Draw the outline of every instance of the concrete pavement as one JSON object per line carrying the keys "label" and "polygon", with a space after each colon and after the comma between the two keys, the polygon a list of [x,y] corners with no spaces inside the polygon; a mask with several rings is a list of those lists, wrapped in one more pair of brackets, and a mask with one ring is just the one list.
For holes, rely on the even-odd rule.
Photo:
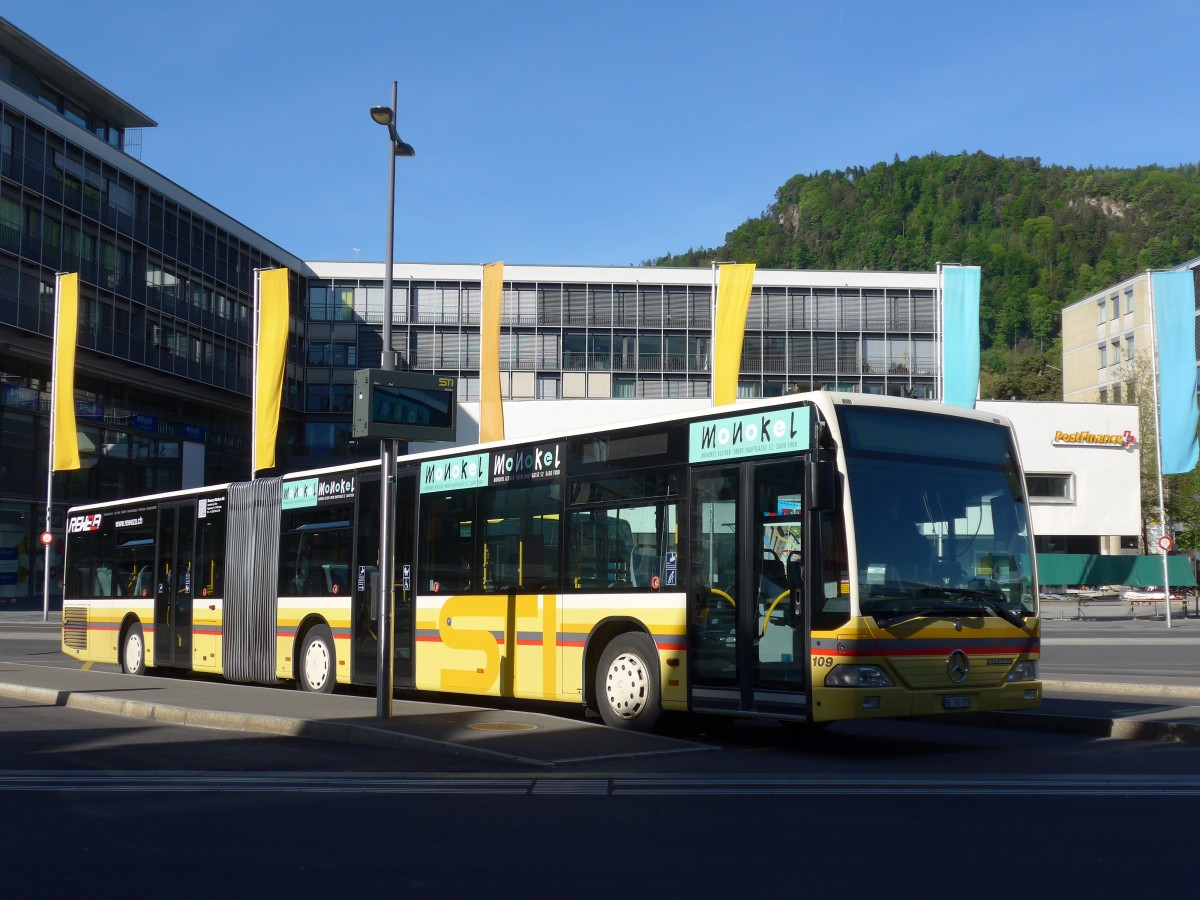
{"label": "concrete pavement", "polygon": [[[377,719],[375,697],[346,692],[329,695],[306,694],[287,687],[237,685],[198,675],[131,678],[116,672],[71,666],[0,662],[0,694],[36,703],[58,705],[156,721],[240,732],[429,750],[488,763],[548,769],[577,762],[692,753],[712,749],[707,745],[660,735],[632,734],[604,727],[567,706],[555,715],[508,704],[501,708],[462,704],[460,696],[431,700],[396,697],[391,719]],[[1200,743],[1200,664],[1194,677],[1119,679],[1091,676],[1068,680],[1044,677],[1044,703],[1040,711],[944,717],[936,721],[1122,738]],[[1163,620],[1130,620],[1113,616],[1113,642],[1166,641],[1200,645],[1200,618],[1177,619],[1175,628],[1167,629]],[[38,632],[57,623],[43,621],[41,610],[11,611],[0,608],[0,630]],[[1079,622],[1044,609],[1043,647],[1071,640],[1080,627]]]}

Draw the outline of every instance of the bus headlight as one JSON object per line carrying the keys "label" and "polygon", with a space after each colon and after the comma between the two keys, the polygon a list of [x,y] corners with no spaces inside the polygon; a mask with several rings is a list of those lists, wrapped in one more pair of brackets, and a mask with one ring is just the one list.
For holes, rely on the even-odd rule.
{"label": "bus headlight", "polygon": [[1034,660],[1027,660],[1016,663],[1008,675],[1006,680],[1010,682],[1038,680],[1038,661]]}
{"label": "bus headlight", "polygon": [[842,664],[834,667],[825,678],[825,685],[832,687],[890,687],[894,686],[892,679],[884,669],[877,665],[851,664]]}

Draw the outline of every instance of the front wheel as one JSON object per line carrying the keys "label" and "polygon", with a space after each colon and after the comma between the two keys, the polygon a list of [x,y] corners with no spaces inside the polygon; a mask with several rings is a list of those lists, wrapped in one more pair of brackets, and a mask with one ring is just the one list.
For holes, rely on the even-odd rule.
{"label": "front wheel", "polygon": [[604,649],[597,672],[595,696],[601,717],[607,726],[630,730],[651,731],[661,715],[660,681],[657,651],[651,640],[643,634],[629,633],[616,638]]}
{"label": "front wheel", "polygon": [[127,674],[142,675],[146,673],[145,643],[143,629],[139,623],[134,622],[126,631],[122,644],[120,662],[122,671]]}
{"label": "front wheel", "polygon": [[297,659],[296,684],[301,691],[320,693],[332,693],[336,679],[336,659],[334,645],[331,633],[326,625],[319,625],[310,629],[306,635]]}

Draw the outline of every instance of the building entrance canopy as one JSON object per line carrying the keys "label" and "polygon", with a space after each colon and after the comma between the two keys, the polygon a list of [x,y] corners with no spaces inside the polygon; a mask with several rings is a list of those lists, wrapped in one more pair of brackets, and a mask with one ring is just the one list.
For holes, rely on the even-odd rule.
{"label": "building entrance canopy", "polygon": [[[1071,554],[1054,554],[1038,553],[1037,558],[1039,584],[1047,585],[1084,586],[1119,585],[1131,587],[1161,586],[1163,575],[1162,558],[1157,556]],[[1189,559],[1183,556],[1169,556],[1168,561],[1168,575],[1172,587],[1196,587],[1197,583]]]}

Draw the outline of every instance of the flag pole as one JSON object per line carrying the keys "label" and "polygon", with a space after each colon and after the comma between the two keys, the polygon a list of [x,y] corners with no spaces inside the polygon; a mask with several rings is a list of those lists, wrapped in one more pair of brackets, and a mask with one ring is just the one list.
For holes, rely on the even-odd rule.
{"label": "flag pole", "polygon": [[[1153,407],[1155,431],[1157,488],[1162,536],[1169,538],[1165,508],[1162,456],[1162,439],[1159,409],[1160,402],[1158,364],[1157,312],[1152,273],[1148,269],[1147,276],[1149,292],[1151,319],[1151,336],[1153,343],[1153,350],[1151,354],[1153,393]],[[1162,554],[1164,605],[1167,629],[1172,628],[1172,624],[1169,585],[1169,566],[1167,549],[1160,544],[1159,548]]]}
{"label": "flag pole", "polygon": [[[55,297],[51,376],[51,397],[47,468],[45,516],[43,533],[51,532],[52,508],[52,495],[57,416],[58,359],[61,283],[62,273],[55,273]],[[50,573],[51,571],[50,560],[52,545],[43,543],[43,622],[48,621]]]}
{"label": "flag pole", "polygon": [[[940,347],[938,363],[938,373],[936,381],[939,401],[945,404],[946,340],[944,325],[944,309],[945,299],[943,265],[942,261],[936,261],[936,268],[938,301],[935,305],[935,324],[936,334]],[[890,367],[890,348],[888,348],[889,358],[887,363]]]}
{"label": "flag pole", "polygon": [[250,481],[255,480],[257,471],[258,419],[257,411],[258,401],[258,392],[259,340],[261,325],[261,301],[260,274],[263,268],[254,268],[253,273],[253,297],[252,342],[251,346],[252,358],[251,411],[251,466]]}

